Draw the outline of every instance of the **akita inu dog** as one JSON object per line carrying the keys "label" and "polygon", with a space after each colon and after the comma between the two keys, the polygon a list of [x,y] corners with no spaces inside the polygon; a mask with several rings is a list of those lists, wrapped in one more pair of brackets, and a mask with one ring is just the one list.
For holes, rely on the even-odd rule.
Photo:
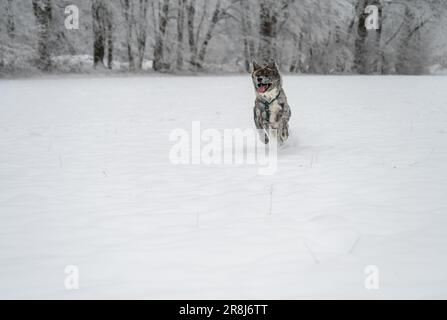
{"label": "akita inu dog", "polygon": [[287,139],[289,135],[289,130],[288,123],[291,116],[291,112],[286,96],[282,87],[282,80],[277,66],[275,62],[271,62],[265,66],[261,66],[254,61],[252,71],[252,77],[256,93],[256,97],[254,111],[254,121],[257,129],[262,129],[261,140],[268,145],[270,138],[277,138],[278,144],[282,145]]}

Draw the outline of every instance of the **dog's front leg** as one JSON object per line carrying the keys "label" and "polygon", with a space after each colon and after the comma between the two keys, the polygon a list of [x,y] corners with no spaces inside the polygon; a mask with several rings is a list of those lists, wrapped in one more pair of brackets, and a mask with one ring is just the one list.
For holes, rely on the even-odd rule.
{"label": "dog's front leg", "polygon": [[277,104],[272,107],[272,109],[270,115],[268,126],[269,133],[271,139],[276,139],[280,146],[283,143],[282,134],[283,111],[281,107]]}
{"label": "dog's front leg", "polygon": [[255,125],[258,130],[258,133],[260,137],[261,141],[262,141],[266,144],[270,143],[269,142],[269,137],[268,133],[269,123],[266,118],[265,113],[256,105],[254,109],[254,119]]}

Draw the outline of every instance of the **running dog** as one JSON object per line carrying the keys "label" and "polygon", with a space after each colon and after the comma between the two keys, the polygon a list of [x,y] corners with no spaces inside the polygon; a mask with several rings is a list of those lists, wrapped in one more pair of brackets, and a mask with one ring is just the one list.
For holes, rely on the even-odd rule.
{"label": "running dog", "polygon": [[270,138],[276,138],[280,146],[287,140],[289,134],[289,128],[288,123],[291,116],[291,112],[286,96],[282,87],[282,80],[277,66],[275,62],[271,62],[264,66],[260,65],[254,61],[252,71],[252,78],[256,93],[256,97],[254,111],[254,121],[257,129],[262,130],[261,139],[265,144],[269,144]]}

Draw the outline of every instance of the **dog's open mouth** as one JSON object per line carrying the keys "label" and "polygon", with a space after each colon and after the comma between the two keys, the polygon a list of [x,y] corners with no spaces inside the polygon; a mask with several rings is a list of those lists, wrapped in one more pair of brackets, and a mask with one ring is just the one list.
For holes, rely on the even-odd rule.
{"label": "dog's open mouth", "polygon": [[272,84],[270,83],[264,84],[260,83],[256,86],[258,86],[256,90],[259,93],[264,93],[269,90]]}

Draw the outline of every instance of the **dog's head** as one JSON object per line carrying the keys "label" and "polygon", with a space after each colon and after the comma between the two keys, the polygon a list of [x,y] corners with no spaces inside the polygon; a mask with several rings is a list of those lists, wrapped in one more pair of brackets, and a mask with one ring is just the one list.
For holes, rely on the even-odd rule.
{"label": "dog's head", "polygon": [[252,77],[256,92],[259,94],[263,94],[271,90],[280,86],[281,84],[281,79],[278,68],[275,62],[271,62],[265,66],[260,65],[254,61],[252,71]]}

